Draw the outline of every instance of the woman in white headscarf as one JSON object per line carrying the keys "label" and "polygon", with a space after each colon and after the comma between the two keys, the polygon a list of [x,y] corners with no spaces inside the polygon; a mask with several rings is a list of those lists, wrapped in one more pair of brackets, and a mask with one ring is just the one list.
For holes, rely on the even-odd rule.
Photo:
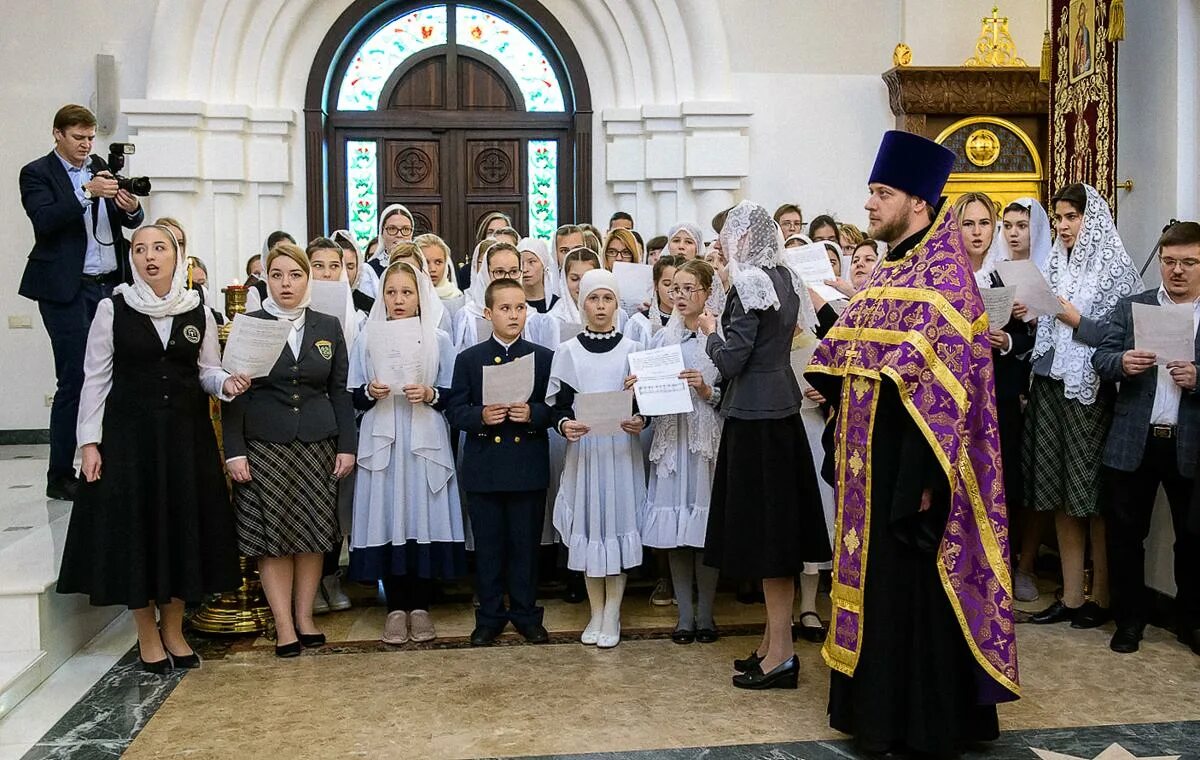
{"label": "woman in white headscarf", "polygon": [[436,292],[448,313],[452,316],[461,308],[465,300],[465,295],[457,286],[455,269],[449,246],[440,236],[430,233],[417,237],[413,241],[425,259],[425,269],[435,287]]}
{"label": "woman in white headscarf", "polygon": [[330,237],[343,251],[343,267],[347,281],[351,289],[351,293],[355,309],[360,312],[364,320],[369,314],[375,300],[357,287],[361,280],[363,267],[362,254],[352,233],[347,230],[334,230]]}
{"label": "woman in white headscarf", "polygon": [[[1107,202],[1091,185],[1070,184],[1052,198],[1057,236],[1044,269],[1048,283],[1063,304],[1060,314],[1038,319],[1035,345],[1032,352],[1033,374],[1023,448],[1026,501],[1035,511],[1054,512],[1064,584],[1062,599],[1030,618],[1035,624],[1071,621],[1073,628],[1097,627],[1108,620],[1108,592],[1104,526],[1101,510],[1101,456],[1115,401],[1114,387],[1100,381],[1090,358],[1103,338],[1103,324],[1119,299],[1142,290],[1141,279],[1116,230]],[[1094,570],[1091,601],[1084,600],[1084,555],[1090,526]]]}
{"label": "woman in white headscarf", "polygon": [[1001,233],[998,242],[998,257],[1000,261],[1031,259],[1039,269],[1045,271],[1052,245],[1052,237],[1049,219],[1044,208],[1035,198],[1023,197],[1017,199],[1004,208],[1002,215]]}
{"label": "woman in white headscarf", "polygon": [[[603,268],[600,254],[588,248],[581,247],[573,249],[564,257],[562,269],[558,282],[558,298],[548,315],[560,323],[561,341],[574,337],[583,326],[584,319],[578,305],[578,294],[581,281],[588,271]],[[624,331],[629,317],[624,311],[619,309],[617,315],[617,330]]]}
{"label": "woman in white headscarf", "polygon": [[397,243],[412,240],[416,223],[412,214],[403,204],[392,204],[385,208],[379,217],[378,244],[371,255],[365,260],[357,288],[373,298],[377,297],[380,277],[388,265],[391,250]]}
{"label": "woman in white headscarf", "polygon": [[691,260],[702,256],[704,249],[704,241],[702,231],[698,225],[692,222],[680,222],[670,228],[667,236],[668,240],[668,245],[666,253],[679,257],[685,260]]}
{"label": "woman in white headscarf", "polygon": [[559,297],[557,291],[557,265],[552,257],[547,242],[540,238],[522,238],[518,245],[522,266],[522,282],[526,295],[528,306],[541,315],[550,311]]}
{"label": "woman in white headscarf", "polygon": [[[488,339],[490,325],[484,316],[486,290],[491,281],[488,257],[492,248],[501,244],[493,238],[488,238],[477,245],[468,264],[472,273],[470,285],[465,293],[464,305],[453,315],[452,330],[452,339],[458,351]],[[517,270],[516,280],[520,278],[520,257],[514,246],[504,245],[511,249],[512,258],[516,259],[516,264],[507,268]]]}
{"label": "woman in white headscarf", "polygon": [[[706,314],[699,319],[698,329],[706,338],[706,351],[725,383],[720,407],[725,423],[717,462],[705,548],[705,562],[734,578],[762,579],[768,619],[762,642],[751,657],[734,664],[742,673],[733,679],[739,688],[795,688],[799,669],[790,634],[796,575],[802,571],[804,562],[829,562],[831,553],[814,463],[800,415],[801,392],[790,364],[792,339],[797,330],[812,330],[817,321],[805,284],[781,262],[784,241],[778,225],[764,207],[744,201],[714,220],[728,264],[730,287],[726,308],[720,318],[724,336],[716,332],[717,317]],[[772,462],[771,477],[763,477],[763,462]]]}
{"label": "woman in white headscarf", "polygon": [[[460,577],[465,570],[464,528],[448,426],[442,414],[442,398],[452,382],[455,352],[449,336],[438,327],[444,307],[427,275],[403,260],[385,269],[380,292],[362,335],[352,352],[348,382],[356,407],[365,411],[361,426],[350,557],[350,576],[358,581],[383,582],[389,610],[381,640],[391,645],[432,640],[437,635],[429,612],[435,580]],[[418,328],[419,376],[399,388],[380,381],[370,349],[372,331],[393,320],[414,320]]]}
{"label": "woman in white headscarf", "polygon": [[59,593],[85,593],[93,605],[123,605],[133,611],[142,668],[160,674],[171,668],[196,668],[201,662],[183,637],[182,626],[185,604],[239,586],[235,524],[209,412],[210,394],[228,401],[249,388],[249,378],[222,370],[215,321],[197,292],[187,287],[185,259],[170,229],[164,226],[145,226],[133,233],[129,255],[134,284],[117,286],[112,297],[100,302],[89,332],[76,437],[81,448],[83,481],[68,526],[58,586]]}

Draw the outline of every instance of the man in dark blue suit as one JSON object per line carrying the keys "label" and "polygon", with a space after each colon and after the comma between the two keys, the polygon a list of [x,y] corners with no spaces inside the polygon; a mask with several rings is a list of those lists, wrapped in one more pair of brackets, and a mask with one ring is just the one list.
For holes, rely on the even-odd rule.
{"label": "man in dark blue suit", "polygon": [[46,494],[48,498],[73,500],[77,486],[73,463],[76,446],[75,427],[84,372],[84,358],[88,332],[99,301],[111,294],[113,286],[129,279],[128,246],[120,228],[136,228],[145,218],[137,197],[122,189],[108,171],[94,171],[103,162],[91,154],[97,123],[93,114],[81,105],[66,105],[56,113],[53,125],[55,150],[21,168],[19,182],[22,204],[33,225],[35,239],[19,288],[20,295],[36,301],[51,341],[58,381],[50,417],[51,442]]}
{"label": "man in dark blue suit", "polygon": [[[510,622],[529,643],[546,643],[549,637],[542,623],[544,610],[536,605],[537,559],[549,479],[549,445],[546,431],[552,425],[552,412],[544,401],[554,352],[521,338],[527,311],[525,294],[517,280],[503,279],[492,282],[485,293],[485,315],[493,324],[493,337],[463,351],[457,358],[446,413],[451,426],[467,433],[459,482],[465,492],[476,548],[478,606],[475,627],[470,639],[472,646],[490,645]],[[532,354],[534,369],[533,391],[525,403],[483,405],[484,367],[504,364]],[[507,590],[510,605],[505,609],[504,596]]]}
{"label": "man in dark blue suit", "polygon": [[[1197,392],[1197,361],[1200,357],[1200,343],[1196,339],[1196,327],[1200,322],[1200,223],[1179,221],[1164,231],[1158,245],[1162,286],[1120,299],[1110,316],[1102,342],[1091,359],[1100,379],[1121,384],[1103,456],[1110,484],[1105,512],[1112,609],[1117,628],[1110,641],[1110,649],[1123,654],[1137,651],[1150,611],[1150,596],[1144,583],[1145,547],[1160,484],[1167,497],[1175,533],[1174,558],[1176,625],[1179,640],[1200,654],[1200,536],[1189,528],[1187,516],[1194,502],[1193,488],[1200,448],[1200,396]],[[1135,348],[1133,304],[1156,306],[1186,305],[1192,309],[1193,346],[1187,357],[1162,357],[1173,360],[1162,366],[1155,354]]]}

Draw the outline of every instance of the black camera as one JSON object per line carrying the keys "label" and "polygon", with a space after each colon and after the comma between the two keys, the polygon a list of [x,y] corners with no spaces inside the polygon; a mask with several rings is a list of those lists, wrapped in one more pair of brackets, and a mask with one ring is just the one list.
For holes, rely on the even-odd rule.
{"label": "black camera", "polygon": [[109,153],[106,167],[112,174],[118,183],[118,187],[134,195],[144,197],[149,195],[151,191],[151,180],[147,177],[125,177],[120,175],[120,171],[125,167],[125,156],[134,154],[137,148],[131,143],[111,143],[109,147]]}

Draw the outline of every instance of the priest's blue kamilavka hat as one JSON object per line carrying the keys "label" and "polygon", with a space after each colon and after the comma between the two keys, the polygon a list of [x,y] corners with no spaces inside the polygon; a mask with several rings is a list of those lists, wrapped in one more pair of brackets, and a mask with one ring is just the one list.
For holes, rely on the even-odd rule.
{"label": "priest's blue kamilavka hat", "polygon": [[955,162],[955,154],[948,149],[920,135],[902,131],[892,130],[884,134],[868,184],[880,183],[921,198],[931,205],[936,206]]}

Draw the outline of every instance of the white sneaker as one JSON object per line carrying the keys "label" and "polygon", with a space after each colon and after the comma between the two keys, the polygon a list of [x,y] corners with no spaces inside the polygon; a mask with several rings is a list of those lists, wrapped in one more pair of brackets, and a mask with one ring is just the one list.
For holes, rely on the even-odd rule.
{"label": "white sneaker", "polygon": [[341,581],[342,571],[338,570],[335,574],[322,578],[321,585],[321,589],[326,597],[328,608],[334,611],[341,611],[350,609],[351,605],[350,600],[342,588]]}
{"label": "white sneaker", "polygon": [[314,598],[313,607],[313,614],[318,615],[330,613],[331,609],[325,594],[323,583],[318,585]]}

